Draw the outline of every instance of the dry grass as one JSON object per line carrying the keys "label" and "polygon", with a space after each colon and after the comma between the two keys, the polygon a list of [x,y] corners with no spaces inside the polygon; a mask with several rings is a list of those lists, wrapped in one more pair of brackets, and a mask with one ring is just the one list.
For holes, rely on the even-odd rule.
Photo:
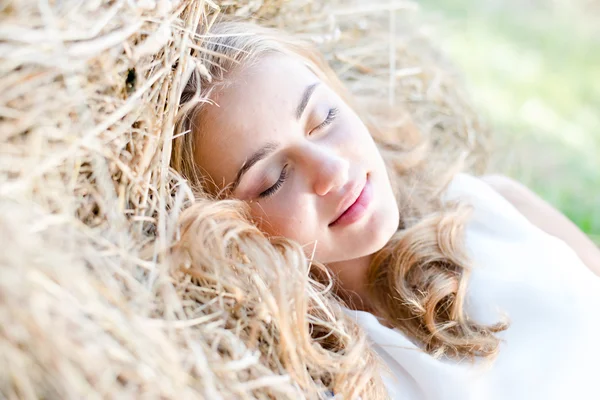
{"label": "dry grass", "polygon": [[[210,1],[77,1],[46,2],[30,0],[7,0],[0,5],[0,244],[0,394],[7,398],[98,398],[102,397],[221,398],[295,398],[313,394],[330,383],[315,374],[312,390],[285,368],[285,358],[293,354],[280,339],[285,328],[272,319],[286,311],[286,303],[268,304],[268,286],[258,273],[255,282],[245,282],[237,269],[259,267],[248,262],[232,265],[224,263],[202,276],[188,271],[185,260],[173,258],[170,251],[179,236],[179,215],[193,200],[189,188],[168,167],[173,124],[188,51],[197,24],[209,24],[218,6]],[[359,99],[378,97],[407,111],[421,131],[431,137],[435,154],[448,158],[466,149],[474,169],[484,169],[488,135],[472,112],[411,12],[412,3],[331,1],[325,6],[304,0],[267,1],[221,2],[227,12],[291,30],[315,40]],[[219,264],[220,252],[207,241],[198,247],[207,264]],[[225,223],[215,217],[205,223],[215,232],[227,233]],[[352,323],[341,336],[360,337]],[[252,348],[251,335],[262,338],[262,345]],[[276,278],[285,282],[285,267]]]}

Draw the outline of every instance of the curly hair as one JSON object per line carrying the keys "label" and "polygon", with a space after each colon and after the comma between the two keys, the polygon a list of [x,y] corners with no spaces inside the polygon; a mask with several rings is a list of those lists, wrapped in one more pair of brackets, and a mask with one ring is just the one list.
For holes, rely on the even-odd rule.
{"label": "curly hair", "polygon": [[[502,322],[489,326],[478,324],[465,314],[464,305],[471,264],[464,248],[464,227],[469,218],[470,207],[461,203],[444,201],[443,196],[445,189],[460,168],[460,162],[455,162],[453,168],[429,160],[427,143],[413,126],[407,124],[400,128],[382,123],[383,117],[367,112],[365,107],[359,107],[320,53],[310,44],[280,31],[245,22],[223,21],[211,27],[211,34],[197,44],[193,71],[181,93],[181,110],[178,116],[171,160],[171,166],[187,179],[199,197],[207,197],[207,179],[194,160],[195,138],[202,130],[202,111],[210,96],[230,83],[229,74],[238,68],[244,68],[268,54],[279,53],[298,58],[314,73],[340,95],[362,118],[378,146],[386,164],[401,217],[397,231],[386,245],[375,254],[368,271],[368,286],[376,314],[384,318],[387,324],[400,330],[434,357],[447,357],[459,359],[479,357],[493,360],[498,351],[500,341],[495,334],[507,328],[507,324]],[[335,288],[336,284],[320,263],[313,262],[312,277],[326,286]],[[198,211],[192,208],[188,214]],[[301,287],[291,290],[305,290]]]}

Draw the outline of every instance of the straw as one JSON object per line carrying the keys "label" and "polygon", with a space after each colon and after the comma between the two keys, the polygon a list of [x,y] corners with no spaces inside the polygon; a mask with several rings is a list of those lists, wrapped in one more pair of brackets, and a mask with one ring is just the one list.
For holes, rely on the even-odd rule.
{"label": "straw", "polygon": [[[337,370],[358,382],[362,365],[348,365],[342,353],[364,348],[364,337],[350,320],[336,325],[342,351],[326,353],[315,340],[313,350],[295,347],[298,333],[293,324],[303,324],[304,316],[293,316],[295,299],[285,298],[285,286],[274,292],[269,282],[293,283],[302,260],[281,256],[279,264],[228,257],[222,239],[234,228],[221,209],[211,214],[210,203],[196,204],[211,218],[188,223],[188,228],[207,232],[203,243],[190,251],[203,264],[194,266],[177,248],[181,213],[194,202],[190,188],[168,166],[174,118],[197,24],[210,24],[217,10],[293,31],[318,45],[360,102],[378,95],[403,110],[389,122],[402,124],[406,115],[429,138],[442,163],[466,151],[473,169],[484,170],[489,135],[469,106],[454,75],[420,30],[414,4],[403,1],[314,2],[306,0],[221,1],[163,0],[151,1],[5,0],[0,7],[0,297],[0,396],[7,398],[195,398],[218,399],[324,397]],[[323,320],[342,317],[330,294],[306,287]],[[254,246],[272,252],[258,232],[243,231],[227,246]],[[311,354],[331,354],[321,370],[313,364],[291,373],[285,359],[307,360]]]}

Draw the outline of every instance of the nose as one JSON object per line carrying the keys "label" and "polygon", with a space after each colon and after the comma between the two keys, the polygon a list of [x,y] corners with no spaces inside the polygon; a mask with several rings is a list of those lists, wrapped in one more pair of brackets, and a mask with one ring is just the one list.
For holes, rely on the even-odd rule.
{"label": "nose", "polygon": [[313,189],[316,194],[320,196],[325,196],[332,190],[344,186],[348,180],[349,162],[335,153],[328,149],[312,149],[310,163],[312,167],[314,179],[313,184]]}

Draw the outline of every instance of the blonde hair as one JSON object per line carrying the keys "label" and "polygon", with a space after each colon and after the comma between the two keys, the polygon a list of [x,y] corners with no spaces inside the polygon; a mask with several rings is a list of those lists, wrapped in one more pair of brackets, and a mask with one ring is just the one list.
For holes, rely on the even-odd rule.
{"label": "blonde hair", "polygon": [[[427,159],[427,148],[413,127],[409,126],[405,129],[385,129],[357,106],[339,79],[318,51],[307,43],[281,32],[250,23],[236,22],[219,22],[211,28],[212,35],[199,44],[196,58],[202,66],[194,70],[181,95],[181,110],[177,119],[171,161],[171,166],[187,179],[200,198],[206,197],[206,177],[194,161],[196,135],[202,130],[200,114],[208,98],[227,84],[229,74],[237,68],[242,68],[271,53],[282,53],[298,58],[343,98],[363,119],[375,140],[386,163],[401,215],[399,228],[387,245],[376,254],[369,268],[368,282],[376,313],[417,343],[427,352],[437,357],[470,358],[477,356],[492,359],[498,353],[499,341],[495,333],[506,328],[505,322],[486,327],[471,320],[464,312],[465,294],[471,265],[463,249],[463,227],[469,216],[469,208],[461,204],[444,202],[441,195],[459,167],[441,169]],[[331,279],[317,262],[313,262],[314,278],[331,287]],[[189,222],[201,209],[195,206],[186,213],[184,224],[189,232]],[[292,247],[301,252],[286,240],[277,238],[277,247],[287,243],[280,249]],[[196,239],[184,235],[184,239],[192,242]],[[307,286],[290,289],[304,291]],[[268,246],[265,240],[259,246]],[[328,323],[335,324],[334,320],[328,319]],[[298,311],[307,312],[305,307]]]}

